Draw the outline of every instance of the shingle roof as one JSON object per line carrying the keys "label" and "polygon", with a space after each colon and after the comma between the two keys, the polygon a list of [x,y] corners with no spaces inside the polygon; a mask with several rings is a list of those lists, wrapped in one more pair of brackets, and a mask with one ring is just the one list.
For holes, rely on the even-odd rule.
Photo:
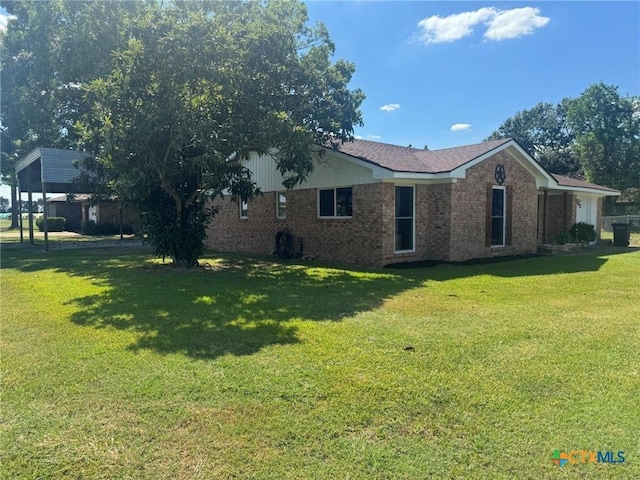
{"label": "shingle roof", "polygon": [[552,174],[552,175],[559,185],[562,186],[580,188],[586,188],[599,190],[613,192],[618,192],[618,190],[613,189],[599,185],[586,182],[576,179],[556,174]]}
{"label": "shingle roof", "polygon": [[508,138],[476,144],[430,151],[381,143],[367,140],[356,140],[344,144],[339,147],[340,152],[359,159],[379,166],[395,172],[420,173],[440,173],[449,172],[497,148],[512,140]]}

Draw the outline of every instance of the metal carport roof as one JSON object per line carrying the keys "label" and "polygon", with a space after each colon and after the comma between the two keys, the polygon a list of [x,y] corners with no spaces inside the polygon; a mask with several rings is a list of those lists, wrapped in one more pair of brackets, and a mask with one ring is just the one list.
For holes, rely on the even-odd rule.
{"label": "metal carport roof", "polygon": [[71,150],[37,147],[24,157],[16,166],[16,173],[18,177],[20,192],[33,192],[66,193],[70,192],[72,181],[79,175],[79,170],[76,166],[76,161],[89,156],[84,153]]}
{"label": "metal carport roof", "polygon": [[[29,205],[29,233],[30,243],[34,245],[33,226],[32,193],[37,192],[42,193],[44,205],[47,200],[46,193],[67,193],[71,191],[73,181],[80,172],[75,162],[90,155],[76,151],[41,147],[37,147],[24,157],[16,166],[16,174],[18,179],[19,191],[28,193]],[[45,250],[48,250],[47,211],[44,207],[43,220],[45,243]],[[20,237],[23,242],[22,227],[22,219],[20,214]]]}

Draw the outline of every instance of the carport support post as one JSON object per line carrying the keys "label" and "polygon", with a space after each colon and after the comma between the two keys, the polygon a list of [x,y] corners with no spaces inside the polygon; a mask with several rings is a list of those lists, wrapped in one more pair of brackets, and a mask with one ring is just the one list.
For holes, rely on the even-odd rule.
{"label": "carport support post", "polygon": [[[18,193],[17,197],[18,205],[18,212],[19,218],[18,218],[20,233],[20,243],[24,242],[23,228],[22,211],[22,202],[21,191],[20,187],[19,178],[18,179]],[[18,177],[18,175],[15,176]]]}
{"label": "carport support post", "polygon": [[32,194],[31,177],[31,169],[29,165],[27,168],[28,199],[28,212],[29,234],[29,241],[31,245],[34,245],[33,218]]}
{"label": "carport support post", "polygon": [[46,191],[44,182],[42,182],[42,187],[43,209],[43,224],[45,244],[45,251],[49,251],[48,238],[48,225],[47,214],[46,195]]}

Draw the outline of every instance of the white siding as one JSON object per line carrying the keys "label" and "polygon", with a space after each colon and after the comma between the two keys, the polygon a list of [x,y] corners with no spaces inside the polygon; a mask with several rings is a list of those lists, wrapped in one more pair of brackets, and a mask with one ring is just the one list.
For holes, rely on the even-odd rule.
{"label": "white siding", "polygon": [[[329,153],[323,157],[320,163],[316,163],[314,171],[302,185],[297,185],[294,189],[321,188],[374,183],[377,181],[373,178],[372,170],[338,158]],[[282,175],[277,171],[274,160],[270,157],[254,155],[245,164],[252,172],[254,180],[263,192],[280,191],[284,189]]]}
{"label": "white siding", "polygon": [[576,209],[576,222],[584,222],[595,226],[597,221],[597,197],[581,194],[577,196]]}

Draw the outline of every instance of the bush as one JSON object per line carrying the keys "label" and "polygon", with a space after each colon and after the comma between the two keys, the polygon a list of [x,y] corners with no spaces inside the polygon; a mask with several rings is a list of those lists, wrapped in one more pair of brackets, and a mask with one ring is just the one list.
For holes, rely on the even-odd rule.
{"label": "bush", "polygon": [[554,241],[555,244],[560,245],[564,245],[571,242],[572,241],[572,237],[569,232],[560,232],[556,237]]}
{"label": "bush", "polygon": [[[81,222],[81,234],[86,235],[115,235],[120,233],[120,226],[112,223],[106,222],[101,222],[97,223],[92,220]],[[123,225],[123,234],[130,234],[134,233],[133,227],[130,225]]]}
{"label": "bush", "polygon": [[584,222],[578,222],[571,227],[570,232],[571,237],[577,242],[591,242],[596,240],[596,233],[594,225],[589,224]]}
{"label": "bush", "polygon": [[[47,228],[48,232],[60,232],[64,231],[66,220],[64,217],[47,217]],[[45,217],[41,216],[36,219],[36,225],[40,232],[44,232],[44,218]]]}

